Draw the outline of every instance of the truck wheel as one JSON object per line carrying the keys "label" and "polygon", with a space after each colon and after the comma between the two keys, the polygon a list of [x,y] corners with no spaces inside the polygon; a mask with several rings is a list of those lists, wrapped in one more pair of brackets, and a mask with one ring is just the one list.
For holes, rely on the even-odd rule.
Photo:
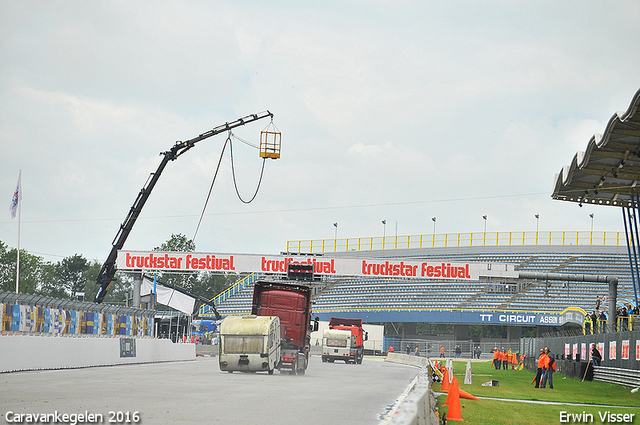
{"label": "truck wheel", "polygon": [[362,355],[356,357],[356,363],[358,364],[362,364],[363,358],[363,354],[360,354]]}
{"label": "truck wheel", "polygon": [[268,372],[269,375],[273,375],[274,371],[273,369],[269,369]]}

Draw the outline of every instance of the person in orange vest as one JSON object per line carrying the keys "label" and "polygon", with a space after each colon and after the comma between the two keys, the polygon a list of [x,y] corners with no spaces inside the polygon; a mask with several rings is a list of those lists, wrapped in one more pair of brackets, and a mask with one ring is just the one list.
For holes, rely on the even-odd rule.
{"label": "person in orange vest", "polygon": [[493,360],[494,366],[496,370],[500,369],[500,363],[499,365],[500,359],[500,351],[496,348],[498,347],[494,347],[493,354]]}
{"label": "person in orange vest", "polygon": [[540,386],[540,382],[542,378],[544,371],[544,365],[546,360],[546,356],[543,348],[540,349],[540,354],[538,360],[537,375],[536,373],[535,380],[535,388],[539,388]]}
{"label": "person in orange vest", "polygon": [[553,390],[553,383],[552,376],[555,370],[555,357],[550,351],[547,346],[545,349],[545,365],[544,363],[545,370],[541,385],[541,388],[545,388],[548,381],[549,384],[549,388]]}
{"label": "person in orange vest", "polygon": [[505,351],[503,347],[503,350],[501,354],[502,360],[502,366],[503,370],[508,370],[509,356],[506,350]]}
{"label": "person in orange vest", "polygon": [[445,357],[445,348],[442,346],[441,345],[440,352],[440,357],[443,358]]}

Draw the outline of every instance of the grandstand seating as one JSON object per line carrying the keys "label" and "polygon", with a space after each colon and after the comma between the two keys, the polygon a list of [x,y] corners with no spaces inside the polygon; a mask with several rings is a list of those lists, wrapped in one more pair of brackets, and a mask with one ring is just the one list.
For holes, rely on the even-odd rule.
{"label": "grandstand seating", "polygon": [[[527,281],[515,291],[488,290],[490,285],[496,285],[496,281],[461,281],[426,279],[367,278],[344,278],[331,285],[316,298],[313,309],[325,311],[338,310],[422,309],[525,310],[561,311],[568,307],[579,307],[591,312],[594,308],[596,296],[608,296],[608,283],[547,281]],[[513,264],[516,270],[533,272],[581,274],[614,276],[618,278],[618,299],[634,299],[632,280],[626,247],[575,246],[523,246],[516,250],[512,247],[440,248],[370,251],[366,255],[372,258],[403,258],[409,260],[439,262],[467,262]],[[217,308],[221,314],[246,314],[250,312],[253,284],[246,287],[220,304]],[[600,309],[608,308],[606,302],[600,305]]]}

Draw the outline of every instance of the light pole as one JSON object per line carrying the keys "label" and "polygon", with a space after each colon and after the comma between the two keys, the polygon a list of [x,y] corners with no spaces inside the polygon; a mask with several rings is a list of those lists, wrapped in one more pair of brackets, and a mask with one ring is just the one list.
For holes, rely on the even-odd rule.
{"label": "light pole", "polygon": [[431,218],[433,222],[433,233],[435,236],[436,230],[436,219],[437,221],[436,217],[433,217]]}
{"label": "light pole", "polygon": [[536,222],[536,233],[538,233],[539,229],[539,214],[535,214]]}
{"label": "light pole", "polygon": [[483,215],[482,217],[484,221],[484,232],[486,235],[487,219],[487,215]]}
{"label": "light pole", "polygon": [[335,228],[335,234],[334,239],[337,240],[338,222],[334,222],[333,225]]}
{"label": "light pole", "polygon": [[383,249],[385,248],[386,230],[386,220],[382,220],[383,228],[383,238],[382,245]]}
{"label": "light pole", "polygon": [[590,213],[589,216],[591,219],[591,232],[593,232],[594,215],[593,213],[592,213]]}

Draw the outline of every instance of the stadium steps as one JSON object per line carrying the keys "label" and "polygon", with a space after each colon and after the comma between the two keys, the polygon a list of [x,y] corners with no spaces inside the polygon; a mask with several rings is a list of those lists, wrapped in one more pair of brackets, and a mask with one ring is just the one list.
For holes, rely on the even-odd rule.
{"label": "stadium steps", "polygon": [[470,297],[456,306],[457,309],[462,309],[466,308],[471,304],[478,300],[481,296],[485,295],[487,293],[484,291],[480,291]]}
{"label": "stadium steps", "polygon": [[539,256],[531,256],[526,259],[518,264],[513,268],[517,271],[527,267],[528,264],[533,262],[539,258]]}
{"label": "stadium steps", "polygon": [[561,263],[559,264],[555,267],[551,269],[550,273],[555,273],[563,269],[573,262],[580,258],[580,256],[579,255],[575,255],[568,258]]}
{"label": "stadium steps", "polygon": [[516,300],[527,293],[530,290],[535,286],[535,282],[529,282],[528,285],[521,290],[517,292],[508,299],[498,306],[497,309],[505,309]]}

